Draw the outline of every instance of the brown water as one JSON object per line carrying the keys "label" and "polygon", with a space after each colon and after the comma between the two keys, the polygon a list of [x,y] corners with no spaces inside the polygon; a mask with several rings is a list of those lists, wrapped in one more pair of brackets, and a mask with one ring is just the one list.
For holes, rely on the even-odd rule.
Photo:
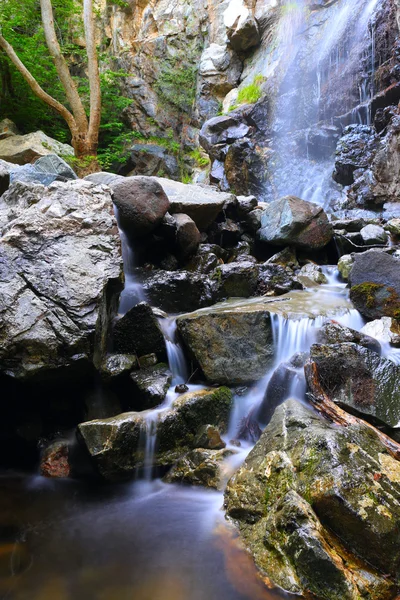
{"label": "brown water", "polygon": [[162,484],[156,481],[150,484],[140,483],[98,487],[65,480],[50,480],[4,473],[0,478],[0,600],[278,600],[287,596],[267,587],[258,574],[249,556],[241,547],[232,528],[226,525],[221,509],[222,495],[215,492]]}

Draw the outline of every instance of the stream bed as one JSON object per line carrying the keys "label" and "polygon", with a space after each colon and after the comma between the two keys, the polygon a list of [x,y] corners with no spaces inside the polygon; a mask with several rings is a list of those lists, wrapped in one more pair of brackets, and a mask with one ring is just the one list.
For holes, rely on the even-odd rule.
{"label": "stream bed", "polygon": [[140,482],[104,487],[63,480],[50,480],[40,477],[4,472],[1,477],[0,515],[0,599],[5,600],[187,600],[277,600],[288,596],[267,587],[257,573],[251,558],[240,546],[234,532],[226,523],[221,509],[223,498],[221,493],[163,484],[157,480],[150,483]]}

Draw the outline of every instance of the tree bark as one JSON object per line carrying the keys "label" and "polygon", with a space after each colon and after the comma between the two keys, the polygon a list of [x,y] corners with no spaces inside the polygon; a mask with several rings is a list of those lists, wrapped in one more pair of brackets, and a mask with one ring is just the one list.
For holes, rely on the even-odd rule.
{"label": "tree bark", "polygon": [[318,370],[315,362],[309,361],[304,367],[305,375],[309,391],[308,397],[312,405],[318,412],[331,421],[341,426],[347,427],[351,425],[362,425],[367,427],[373,431],[392,456],[400,461],[400,445],[388,436],[383,433],[366,421],[347,412],[342,409],[327,396],[322,387],[319,379]]}
{"label": "tree bark", "polygon": [[55,32],[53,11],[52,7],[51,0],[40,0],[41,12],[46,42],[50,53],[53,59],[59,77],[64,89],[69,104],[81,134],[86,135],[88,128],[88,120],[80,97],[74,81],[71,76],[68,66],[63,55]]}
{"label": "tree bark", "polygon": [[97,150],[100,124],[101,120],[101,95],[99,71],[95,34],[95,29],[93,9],[93,0],[83,0],[83,12],[86,47],[88,62],[88,74],[90,90],[90,116],[88,134],[88,146],[93,149],[93,155],[97,156]]}

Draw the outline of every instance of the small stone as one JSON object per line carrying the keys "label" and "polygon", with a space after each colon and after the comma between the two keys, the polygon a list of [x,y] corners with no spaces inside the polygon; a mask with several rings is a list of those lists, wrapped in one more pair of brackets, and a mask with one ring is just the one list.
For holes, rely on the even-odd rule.
{"label": "small stone", "polygon": [[344,281],[348,281],[349,275],[354,262],[354,261],[353,257],[349,254],[350,255],[344,255],[339,259],[338,264],[338,270],[341,276]]}
{"label": "small stone", "polygon": [[196,448],[202,448],[206,449],[217,450],[225,448],[226,444],[221,438],[218,428],[212,425],[204,425],[197,431],[193,446]]}
{"label": "small stone", "polygon": [[178,384],[175,388],[175,393],[179,393],[180,394],[186,393],[189,389],[189,387],[185,384]]}

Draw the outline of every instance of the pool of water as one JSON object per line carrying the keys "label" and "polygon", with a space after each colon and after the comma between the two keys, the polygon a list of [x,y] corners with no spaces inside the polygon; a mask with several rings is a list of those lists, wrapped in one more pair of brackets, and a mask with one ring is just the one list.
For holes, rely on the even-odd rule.
{"label": "pool of water", "polygon": [[159,481],[108,486],[96,486],[65,480],[48,480],[40,477],[3,473],[0,480],[0,600],[277,600],[287,596],[268,587],[269,582],[260,578],[250,557],[241,546],[232,527],[227,524],[221,509],[223,499],[222,494],[210,491],[164,484]]}

